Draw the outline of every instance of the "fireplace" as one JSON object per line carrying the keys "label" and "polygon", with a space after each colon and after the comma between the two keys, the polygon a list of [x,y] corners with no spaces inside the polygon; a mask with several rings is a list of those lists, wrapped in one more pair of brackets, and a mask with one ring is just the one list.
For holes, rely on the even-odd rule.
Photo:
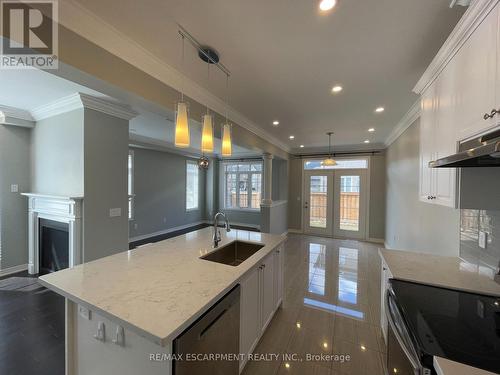
{"label": "fireplace", "polygon": [[28,273],[33,274],[52,272],[77,265],[82,263],[82,219],[83,197],[72,197],[56,196],[33,193],[22,193],[30,199],[28,216],[29,224],[29,256]]}
{"label": "fireplace", "polygon": [[60,222],[48,219],[39,218],[39,274],[44,274],[64,269],[69,267],[69,227],[68,223]]}

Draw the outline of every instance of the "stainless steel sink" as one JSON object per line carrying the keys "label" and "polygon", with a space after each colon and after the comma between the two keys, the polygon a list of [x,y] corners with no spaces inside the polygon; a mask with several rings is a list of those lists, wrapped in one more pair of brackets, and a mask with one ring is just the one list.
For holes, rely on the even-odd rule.
{"label": "stainless steel sink", "polygon": [[261,249],[264,245],[239,241],[235,241],[217,249],[208,254],[199,258],[206,260],[233,266],[237,266]]}

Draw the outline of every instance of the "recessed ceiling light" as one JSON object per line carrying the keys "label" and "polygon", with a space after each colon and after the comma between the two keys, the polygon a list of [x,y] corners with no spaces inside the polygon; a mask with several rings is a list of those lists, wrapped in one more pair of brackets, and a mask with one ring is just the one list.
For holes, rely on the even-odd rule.
{"label": "recessed ceiling light", "polygon": [[375,130],[375,128],[370,128],[369,127],[368,132],[374,132]]}
{"label": "recessed ceiling light", "polygon": [[328,343],[326,342],[324,342],[323,345],[324,348],[328,348]]}
{"label": "recessed ceiling light", "polygon": [[279,121],[275,120],[275,122],[274,120],[272,124],[275,126],[278,126],[279,125]]}
{"label": "recessed ceiling light", "polygon": [[332,9],[336,4],[336,0],[322,0],[319,5],[320,10],[323,11],[327,11]]}
{"label": "recessed ceiling light", "polygon": [[300,145],[300,148],[304,148],[305,146],[304,145]]}
{"label": "recessed ceiling light", "polygon": [[365,140],[364,143],[366,143],[366,144],[371,142],[369,140]]}
{"label": "recessed ceiling light", "polygon": [[296,137],[294,135],[290,135],[289,138],[291,140],[292,140]]}
{"label": "recessed ceiling light", "polygon": [[379,107],[375,109],[375,112],[380,113],[384,111],[386,109],[383,107]]}
{"label": "recessed ceiling light", "polygon": [[343,87],[339,85],[337,85],[333,87],[332,90],[333,93],[338,93],[342,91],[343,89]]}
{"label": "recessed ceiling light", "polygon": [[288,368],[286,369],[290,368],[290,364],[289,363],[285,363],[285,368]]}
{"label": "recessed ceiling light", "polygon": [[296,322],[296,327],[300,329],[301,327],[301,323],[300,322]]}
{"label": "recessed ceiling light", "polygon": [[366,347],[363,345],[360,346],[360,347],[362,351],[366,351]]}

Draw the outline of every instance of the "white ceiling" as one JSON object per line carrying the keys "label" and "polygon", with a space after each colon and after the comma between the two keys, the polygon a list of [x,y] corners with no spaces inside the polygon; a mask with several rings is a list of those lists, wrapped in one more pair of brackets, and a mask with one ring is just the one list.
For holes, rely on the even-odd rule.
{"label": "white ceiling", "polygon": [[[0,80],[1,84],[0,97],[0,106],[12,107],[30,112],[57,100],[75,93],[80,92],[112,101],[116,101],[116,99],[84,86],[40,70],[0,70]],[[132,143],[136,143],[142,146],[149,145],[155,148],[176,151],[174,144],[174,125],[172,121],[173,114],[165,112],[156,113],[137,105],[126,93],[117,93],[121,103],[129,105],[140,114],[130,121],[130,131]],[[193,145],[201,144],[201,124],[191,119],[191,136]],[[251,150],[233,144],[233,156],[238,157],[253,156],[261,154],[255,150]],[[182,152],[194,155],[200,154],[196,146]],[[216,149],[220,149],[220,141],[215,139]]]}
{"label": "white ceiling", "polygon": [[[264,129],[294,148],[303,143],[307,150],[325,146],[327,142],[326,131],[335,130],[334,144],[355,148],[366,147],[362,141],[370,139],[370,147],[380,147],[396,124],[417,99],[411,90],[463,13],[464,7],[449,8],[449,0],[338,0],[337,8],[326,14],[319,14],[317,0],[255,0],[251,1],[235,0],[120,0],[118,8],[116,1],[89,0],[76,0],[83,6],[167,63],[181,70],[190,78],[221,98],[225,97],[225,79],[221,72],[212,69],[211,80],[207,81],[207,69],[190,46],[186,45],[185,64],[181,66],[181,44],[176,25],[177,21],[202,43],[212,46],[219,51],[222,61],[232,72],[230,83],[230,104]],[[332,95],[330,91],[333,84],[340,84],[345,88],[339,95]],[[384,105],[386,112],[375,115],[374,108]],[[277,128],[271,124],[276,118],[281,122]],[[377,132],[370,134],[366,131],[372,126]],[[294,134],[296,140],[290,141],[287,136]]]}

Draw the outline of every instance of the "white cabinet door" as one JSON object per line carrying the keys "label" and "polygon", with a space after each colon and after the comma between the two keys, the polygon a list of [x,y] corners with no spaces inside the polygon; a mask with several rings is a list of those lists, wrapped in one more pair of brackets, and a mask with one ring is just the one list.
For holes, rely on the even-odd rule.
{"label": "white cabinet door", "polygon": [[[455,128],[456,116],[456,94],[455,63],[453,60],[441,74],[434,84],[435,104],[435,121],[433,135],[433,158],[439,159],[456,153],[457,147]],[[452,207],[456,207],[456,202],[457,168],[438,168],[432,170],[432,203]]]}
{"label": "white cabinet door", "polygon": [[433,192],[432,189],[432,169],[428,167],[429,162],[433,160],[434,138],[435,110],[435,103],[436,99],[435,94],[435,86],[431,85],[423,94],[421,100],[420,136],[420,174],[419,191],[420,201],[429,202]]}
{"label": "white cabinet door", "polygon": [[497,59],[498,5],[488,15],[465,43],[454,58],[456,65],[456,77],[457,81],[456,90],[456,123],[458,140],[463,140],[493,127],[497,118],[484,120],[483,115],[498,107],[495,98]]}
{"label": "white cabinet door", "polygon": [[262,331],[264,331],[272,317],[275,310],[274,285],[274,253],[272,253],[263,260],[261,267],[262,291]]}
{"label": "white cabinet door", "polygon": [[258,267],[253,270],[241,281],[240,286],[241,288],[240,293],[240,353],[247,354],[251,353],[260,335],[261,331],[261,271]]}
{"label": "white cabinet door", "polygon": [[280,245],[274,252],[274,300],[275,308],[278,308],[282,301],[283,295],[283,285],[284,279],[283,281],[284,258],[284,245]]}

